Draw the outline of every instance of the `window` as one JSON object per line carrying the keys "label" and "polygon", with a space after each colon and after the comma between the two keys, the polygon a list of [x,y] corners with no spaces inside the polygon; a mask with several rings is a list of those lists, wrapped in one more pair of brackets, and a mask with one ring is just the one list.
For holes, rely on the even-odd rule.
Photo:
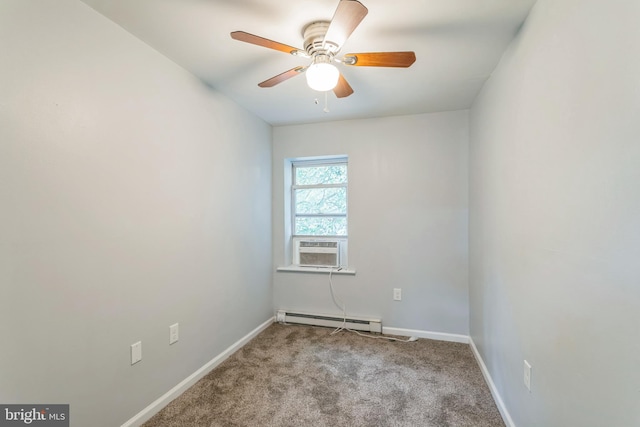
{"label": "window", "polygon": [[347,158],[334,159],[327,160],[312,160],[293,162],[292,167],[292,234],[294,238],[301,237],[336,237],[347,238]]}

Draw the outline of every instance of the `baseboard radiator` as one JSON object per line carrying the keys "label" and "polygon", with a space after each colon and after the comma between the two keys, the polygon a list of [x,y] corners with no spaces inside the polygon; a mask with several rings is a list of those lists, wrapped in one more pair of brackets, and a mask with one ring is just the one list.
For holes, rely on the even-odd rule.
{"label": "baseboard radiator", "polygon": [[296,312],[282,310],[278,310],[276,314],[276,321],[280,323],[300,324],[316,326],[332,327],[337,328],[343,326],[350,329],[375,333],[382,333],[382,323],[380,319],[371,319],[349,316],[345,320],[342,316]]}

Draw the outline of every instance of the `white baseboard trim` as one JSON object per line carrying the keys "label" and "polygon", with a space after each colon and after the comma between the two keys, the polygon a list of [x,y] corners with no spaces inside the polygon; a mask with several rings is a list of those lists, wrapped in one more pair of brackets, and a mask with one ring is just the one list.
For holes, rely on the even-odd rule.
{"label": "white baseboard trim", "polygon": [[121,427],[138,427],[148,420],[173,400],[179,396],[207,374],[253,338],[273,323],[275,319],[272,317],[263,323],[226,349],[221,353],[178,384],[162,396],[156,400],[122,425]]}
{"label": "white baseboard trim", "polygon": [[507,427],[516,427],[496,387],[486,366],[471,337],[469,337],[470,346],[475,357],[480,367],[481,371],[490,390],[494,400],[502,417],[504,422]]}
{"label": "white baseboard trim", "polygon": [[469,342],[469,336],[457,334],[446,333],[418,330],[388,327],[383,327],[383,334],[395,335],[402,336],[424,338],[442,341],[456,342],[468,344]]}

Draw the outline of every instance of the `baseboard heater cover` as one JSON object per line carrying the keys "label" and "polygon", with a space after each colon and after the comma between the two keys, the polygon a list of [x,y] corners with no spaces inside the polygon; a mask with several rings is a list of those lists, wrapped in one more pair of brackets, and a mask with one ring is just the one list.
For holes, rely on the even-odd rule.
{"label": "baseboard heater cover", "polygon": [[372,319],[349,316],[345,320],[342,316],[287,311],[285,310],[278,310],[276,314],[276,321],[280,323],[302,324],[316,326],[333,327],[337,328],[343,325],[343,321],[346,328],[356,330],[377,333],[382,333],[382,321],[379,319]]}

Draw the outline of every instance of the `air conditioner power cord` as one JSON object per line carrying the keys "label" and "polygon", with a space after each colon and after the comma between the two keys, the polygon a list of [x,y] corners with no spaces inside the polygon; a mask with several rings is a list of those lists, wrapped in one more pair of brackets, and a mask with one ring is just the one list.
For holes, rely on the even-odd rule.
{"label": "air conditioner power cord", "polygon": [[[342,311],[343,319],[342,325],[335,329],[330,335],[333,335],[343,330],[351,332],[363,337],[377,339],[383,339],[392,341],[403,342],[413,342],[419,339],[416,337],[412,336],[407,339],[401,339],[393,337],[376,336],[362,333],[356,330],[353,330],[346,327],[346,321],[347,317],[346,312],[346,303],[339,304],[337,300],[333,286],[332,276],[335,269],[331,266],[329,274],[329,283],[331,296],[334,303],[338,308]],[[342,270],[342,267],[339,267],[336,271]]]}

